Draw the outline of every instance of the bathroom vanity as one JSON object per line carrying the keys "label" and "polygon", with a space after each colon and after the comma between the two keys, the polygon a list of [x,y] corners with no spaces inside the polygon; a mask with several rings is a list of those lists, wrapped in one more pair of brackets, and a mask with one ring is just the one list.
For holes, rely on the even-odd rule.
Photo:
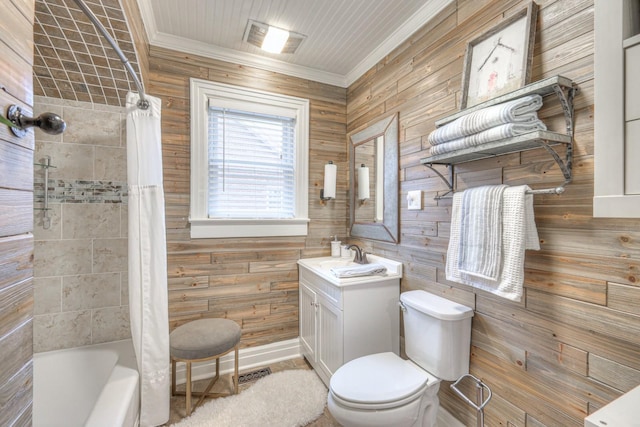
{"label": "bathroom vanity", "polygon": [[331,272],[331,268],[355,265],[350,259],[329,257],[302,259],[298,261],[299,267],[299,318],[301,351],[328,387],[331,375],[343,364],[353,359],[369,354],[391,351],[399,355],[399,307],[400,279],[402,275],[402,263],[368,254],[369,263],[382,263],[387,269],[386,274],[345,278],[338,278]]}

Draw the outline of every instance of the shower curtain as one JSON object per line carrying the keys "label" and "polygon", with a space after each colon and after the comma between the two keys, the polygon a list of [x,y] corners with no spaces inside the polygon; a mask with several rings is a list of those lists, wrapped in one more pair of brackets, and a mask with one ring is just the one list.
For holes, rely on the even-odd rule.
{"label": "shower curtain", "polygon": [[128,93],[126,106],[127,110],[126,130],[127,144],[128,202],[129,295],[131,331],[140,377],[140,427],[161,425],[169,421],[170,395],[168,308],[166,250],[161,141],[161,104],[159,99],[147,96],[150,106],[146,111],[137,107],[139,96],[135,93]]}

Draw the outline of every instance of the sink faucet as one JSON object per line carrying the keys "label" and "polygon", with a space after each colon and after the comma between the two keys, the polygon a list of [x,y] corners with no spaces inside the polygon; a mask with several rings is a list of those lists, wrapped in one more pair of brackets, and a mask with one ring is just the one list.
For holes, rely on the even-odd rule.
{"label": "sink faucet", "polygon": [[366,252],[363,250],[358,246],[354,244],[347,246],[347,249],[355,249],[355,251],[354,262],[360,264],[368,264],[368,261],[366,256]]}

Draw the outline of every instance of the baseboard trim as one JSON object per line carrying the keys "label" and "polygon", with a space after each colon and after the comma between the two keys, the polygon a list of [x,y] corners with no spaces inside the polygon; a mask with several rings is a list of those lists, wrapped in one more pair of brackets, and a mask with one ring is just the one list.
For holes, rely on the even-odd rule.
{"label": "baseboard trim", "polygon": [[439,427],[466,427],[458,420],[449,412],[441,406],[438,409],[436,425]]}
{"label": "baseboard trim", "polygon": [[[254,368],[264,366],[281,361],[296,358],[302,356],[300,343],[298,338],[287,340],[261,346],[241,349],[239,352],[239,370],[240,372]],[[192,364],[192,381],[214,377],[215,373],[215,360]],[[220,373],[223,374],[232,372],[234,367],[233,352],[232,352],[220,358]],[[178,363],[176,371],[176,383],[181,384],[186,382],[186,366],[182,363]]]}

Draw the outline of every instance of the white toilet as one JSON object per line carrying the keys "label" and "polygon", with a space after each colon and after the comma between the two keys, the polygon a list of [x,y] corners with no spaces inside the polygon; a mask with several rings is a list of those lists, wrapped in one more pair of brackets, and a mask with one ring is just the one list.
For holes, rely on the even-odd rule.
{"label": "white toilet", "polygon": [[350,361],[339,368],[331,377],[328,401],[328,409],[335,419],[345,427],[368,427],[372,426],[389,427],[435,427],[439,404],[438,391],[441,380],[452,381],[467,373],[469,365],[472,309],[424,291],[417,290],[402,293],[400,297],[403,314],[406,353],[410,360],[405,360],[391,352],[368,355]]}

